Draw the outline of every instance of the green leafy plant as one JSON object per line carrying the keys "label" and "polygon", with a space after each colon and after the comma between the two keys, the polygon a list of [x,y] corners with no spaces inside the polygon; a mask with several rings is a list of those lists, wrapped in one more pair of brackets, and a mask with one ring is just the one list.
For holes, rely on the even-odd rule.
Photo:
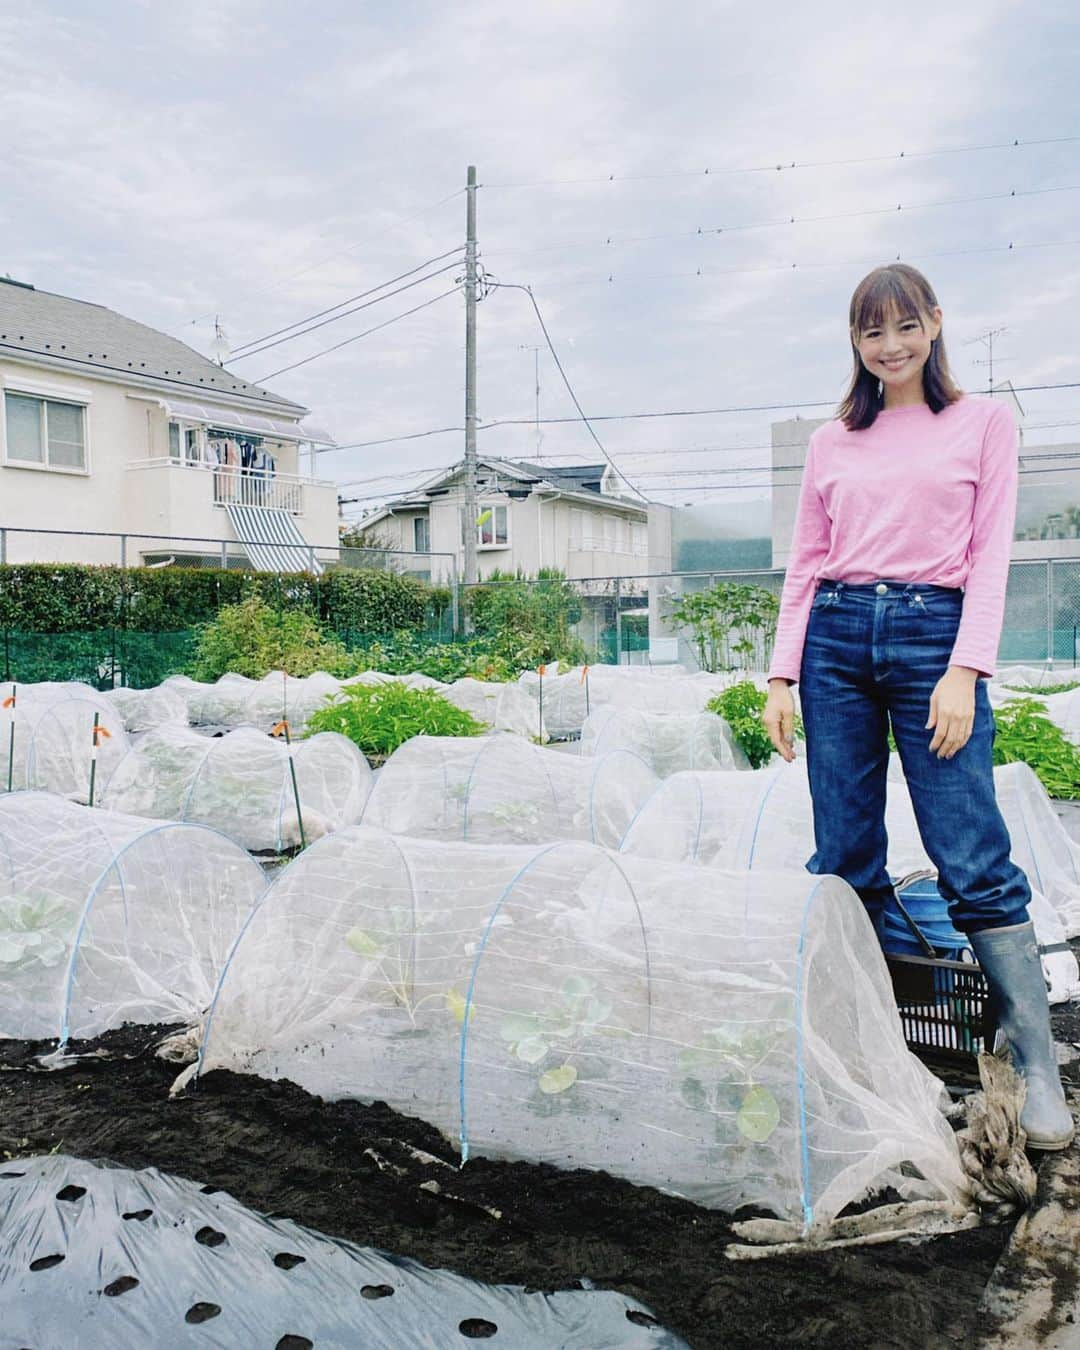
{"label": "green leafy plant", "polygon": [[518,672],[557,660],[572,665],[583,663],[588,655],[585,645],[572,629],[582,616],[581,600],[573,586],[558,569],[542,569],[534,581],[524,575],[494,571],[483,583],[467,588],[464,598],[465,609],[477,634],[490,641],[492,653]]}
{"label": "green leafy plant", "polygon": [[407,740],[417,735],[444,736],[472,736],[484,733],[488,729],[468,713],[456,707],[433,690],[413,689],[396,682],[372,686],[360,685],[347,687],[310,716],[307,722],[307,735],[322,731],[334,731],[346,735],[368,756],[387,756]]}
{"label": "green leafy plant", "polygon": [[75,917],[70,907],[55,899],[37,898],[10,894],[0,896],[0,977],[6,978],[19,972],[37,967],[53,967],[59,964],[67,952]]}
{"label": "green leafy plant", "polygon": [[[585,977],[573,975],[563,980],[558,999],[540,1011],[507,1013],[501,1020],[499,1031],[508,1051],[517,1061],[536,1069],[538,1090],[546,1096],[555,1097],[567,1092],[578,1080],[578,1069],[571,1061],[580,1051],[585,1040],[594,1035],[623,1036],[627,1030],[611,1023],[613,1004],[596,996],[594,983]],[[553,1053],[559,1063],[544,1067]]]}
{"label": "green leafy plant", "polygon": [[197,629],[195,654],[189,672],[197,680],[212,681],[229,672],[259,679],[273,671],[284,671],[293,676],[306,676],[318,670],[339,671],[347,665],[347,653],[340,641],[326,635],[314,614],[303,610],[274,609],[258,596],[251,596],[240,604],[223,608],[213,620]]}
{"label": "green leafy plant", "polygon": [[670,619],[678,628],[689,629],[701,670],[712,672],[725,669],[749,669],[756,664],[767,664],[776,630],[780,599],[769,590],[758,586],[722,581],[705,590],[684,593],[670,604]]}
{"label": "green leafy plant", "polygon": [[1000,765],[1021,761],[1026,762],[1034,771],[1051,797],[1072,800],[1080,799],[1080,750],[1050,718],[1044,705],[1036,698],[1010,699],[994,712],[996,734],[993,752],[994,764]]}
{"label": "green leafy plant", "polygon": [[[713,697],[706,705],[706,710],[721,716],[728,724],[754,770],[767,764],[774,750],[763,722],[763,713],[766,703],[766,694],[758,689],[751,681],[741,681]],[[801,739],[804,735],[801,719],[795,718],[795,736]]]}
{"label": "green leafy plant", "polygon": [[722,1026],[703,1032],[696,1045],[679,1054],[679,1067],[684,1076],[679,1089],[684,1102],[693,1109],[707,1112],[715,1116],[715,1130],[718,1143],[729,1138],[729,1121],[733,1120],[738,1133],[753,1144],[766,1142],[780,1122],[779,1106],[770,1089],[754,1081],[756,1072],[772,1051],[775,1038],[765,1031]]}

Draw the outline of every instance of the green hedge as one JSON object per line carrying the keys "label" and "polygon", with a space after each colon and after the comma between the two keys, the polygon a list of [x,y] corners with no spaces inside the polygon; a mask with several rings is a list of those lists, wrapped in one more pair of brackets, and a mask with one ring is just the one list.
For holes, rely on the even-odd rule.
{"label": "green hedge", "polygon": [[257,595],[275,607],[310,610],[332,629],[382,635],[405,629],[420,629],[439,621],[446,597],[418,580],[389,571],[332,569],[317,578],[307,574],[278,574],[215,569],[179,568],[125,568],[71,564],[17,564],[0,566],[0,628],[26,633],[81,633],[118,628],[133,632],[177,632],[211,620],[220,608]]}

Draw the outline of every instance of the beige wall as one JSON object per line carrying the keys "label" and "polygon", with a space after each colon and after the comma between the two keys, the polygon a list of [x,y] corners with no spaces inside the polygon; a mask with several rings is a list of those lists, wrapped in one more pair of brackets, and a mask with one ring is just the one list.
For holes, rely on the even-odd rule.
{"label": "beige wall", "polygon": [[[166,535],[218,539],[233,536],[224,509],[214,504],[212,470],[169,463],[134,468],[140,461],[168,459],[167,415],[159,405],[130,395],[124,384],[6,361],[0,361],[0,388],[85,404],[86,472],[29,467],[6,461],[5,419],[0,415],[0,527],[7,527],[6,546],[8,560],[119,562],[119,542],[48,533],[67,530],[149,535],[155,539],[128,542],[128,562],[137,562],[139,552],[160,546],[155,542]],[[337,503],[335,486],[308,484],[303,487],[303,514],[295,518],[302,533],[311,543],[333,545],[337,538]],[[296,474],[298,466],[298,446],[280,442],[272,446],[280,473]],[[16,526],[35,531],[32,535],[13,532]]]}

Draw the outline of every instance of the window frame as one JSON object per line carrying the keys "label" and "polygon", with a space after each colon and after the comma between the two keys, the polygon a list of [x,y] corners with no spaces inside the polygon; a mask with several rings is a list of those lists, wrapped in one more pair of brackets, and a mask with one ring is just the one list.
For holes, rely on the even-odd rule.
{"label": "window frame", "polygon": [[[89,416],[90,396],[82,390],[70,391],[28,380],[20,380],[12,384],[5,383],[0,391],[3,395],[3,414],[0,418],[0,443],[2,450],[0,461],[3,467],[70,476],[89,477],[91,472],[90,420]],[[9,454],[7,426],[7,399],[9,395],[35,400],[41,405],[39,424],[45,458],[40,462],[13,457]],[[80,408],[82,416],[82,440],[83,462],[81,466],[49,463],[48,424],[45,406],[51,402]]]}
{"label": "window frame", "polygon": [[[481,501],[478,505],[478,516],[482,516],[488,510],[492,511],[493,537],[492,542],[483,542],[482,535],[484,526],[478,523],[475,527],[478,551],[491,551],[508,550],[512,547],[510,502]],[[500,542],[498,537],[497,512],[503,511],[505,523],[505,539]]]}
{"label": "window frame", "polygon": [[[430,518],[426,515],[417,515],[412,518],[413,529],[412,552],[419,554],[430,554],[431,550],[430,541]],[[426,547],[422,548],[418,547],[418,530],[419,526],[423,526],[423,535]]]}

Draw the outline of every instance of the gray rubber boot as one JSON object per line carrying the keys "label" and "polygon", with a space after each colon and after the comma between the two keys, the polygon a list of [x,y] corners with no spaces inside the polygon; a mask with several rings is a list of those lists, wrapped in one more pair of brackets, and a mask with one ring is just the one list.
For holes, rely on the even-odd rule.
{"label": "gray rubber boot", "polygon": [[1020,1120],[1030,1147],[1054,1152],[1066,1148],[1074,1136],[1074,1124],[1061,1084],[1050,1026],[1047,992],[1032,922],[1020,925],[985,930],[970,935],[970,942],[990,988],[992,1004],[1009,1045],[1016,1070],[1026,1080],[1026,1098]]}

